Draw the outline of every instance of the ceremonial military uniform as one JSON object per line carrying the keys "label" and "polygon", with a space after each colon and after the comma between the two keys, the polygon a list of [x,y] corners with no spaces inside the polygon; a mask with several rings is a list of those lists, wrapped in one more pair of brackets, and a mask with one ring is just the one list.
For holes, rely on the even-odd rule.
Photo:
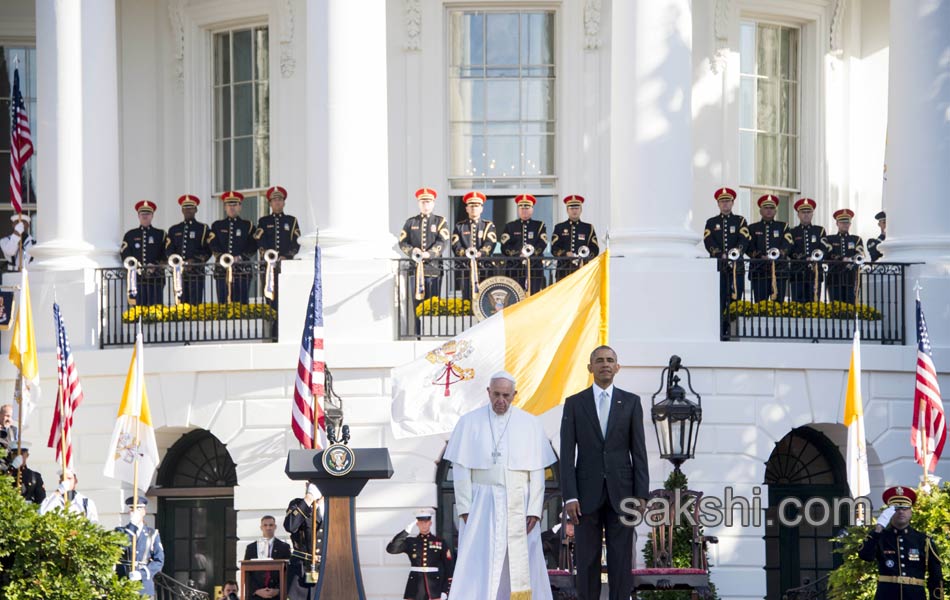
{"label": "ceremonial military uniform", "polygon": [[[751,241],[748,225],[744,217],[732,213],[720,214],[706,220],[703,243],[710,257],[718,259],[717,268],[720,274],[720,306],[723,311],[732,299],[742,300],[744,293],[745,265],[742,259]],[[724,187],[716,190],[714,197],[718,203],[721,200],[735,200],[736,194],[734,190]],[[740,253],[738,260],[729,261],[727,255],[731,249],[738,249]]]}
{"label": "ceremonial military uniform", "polygon": [[[246,263],[256,258],[256,244],[253,238],[254,228],[251,222],[236,216],[215,221],[211,226],[213,237],[209,243],[217,264],[222,254],[230,254],[236,259],[232,267],[232,280],[230,288],[230,301],[237,303],[248,303],[249,289],[252,267]],[[227,269],[219,265],[214,268],[218,303],[227,303],[229,297],[227,275]],[[245,197],[237,192],[230,191],[222,194],[221,199],[226,204],[240,204]]]}
{"label": "ceremonial military uniform", "polygon": [[[165,259],[166,233],[150,225],[146,227],[140,226],[125,233],[120,249],[120,255],[123,261],[130,257],[136,258],[140,268],[137,280],[137,292],[134,297],[137,305],[142,306],[148,306],[162,304],[165,275],[164,263]],[[157,207],[153,202],[144,200],[137,203],[135,207],[137,213],[149,213],[153,214]]]}
{"label": "ceremonial military uniform", "polygon": [[[816,302],[820,300],[820,287],[824,278],[824,273],[821,267],[820,261],[810,261],[811,254],[816,250],[821,250],[824,255],[829,252],[826,239],[826,233],[824,227],[811,224],[799,224],[791,229],[792,242],[789,257],[796,262],[790,263],[791,281],[790,298],[796,302]],[[802,198],[795,203],[794,207],[797,212],[808,211],[814,212],[816,205],[814,200],[807,198]],[[816,295],[816,284],[818,291]]]}
{"label": "ceremonial military uniform", "polygon": [[[882,531],[872,530],[858,552],[860,559],[877,563],[878,579],[875,600],[928,600],[928,595],[931,600],[944,599],[941,565],[939,557],[931,539],[926,535],[909,526],[899,528],[889,523]],[[915,491],[900,486],[887,489],[884,495],[889,506],[911,506],[916,498]]]}
{"label": "ceremonial military uniform", "polygon": [[[866,245],[869,257],[872,263],[883,257],[883,253],[878,249],[879,244],[886,240],[886,232],[883,230],[877,237],[871,238],[868,240]],[[875,215],[875,219],[880,223],[882,221],[886,221],[886,213],[882,211]]]}
{"label": "ceremonial military uniform", "polygon": [[[439,295],[441,285],[442,265],[440,260],[431,259],[441,259],[445,245],[450,239],[450,234],[445,217],[434,214],[425,215],[421,213],[408,218],[399,234],[399,248],[407,257],[412,258],[414,250],[426,252],[430,255],[428,259],[422,259],[423,275],[422,298],[417,298],[417,267],[414,263],[407,273],[407,287],[413,299],[413,316],[418,305],[425,300]],[[414,194],[420,203],[426,201],[434,202],[437,194],[430,188],[421,188]],[[420,322],[416,317],[416,331]]]}
{"label": "ceremonial military uniform", "polygon": [[28,501],[38,505],[42,503],[46,497],[46,493],[43,480],[41,474],[32,470],[25,466],[21,466],[18,470],[13,473],[13,477],[20,480],[20,495]]}
{"label": "ceremonial military uniform", "polygon": [[[518,257],[507,261],[506,275],[517,281],[530,295],[542,290],[546,284],[543,267],[542,257],[547,248],[548,240],[545,224],[541,221],[533,219],[519,219],[506,223],[500,240],[502,253],[509,257]],[[515,197],[515,204],[533,207],[536,203],[536,198],[529,194],[523,194]],[[529,259],[522,258],[522,252],[526,246],[530,246],[534,249]],[[530,283],[528,279],[528,271],[526,267],[530,260]]]}
{"label": "ceremonial military uniform", "polygon": [[[599,245],[593,225],[579,220],[569,219],[554,226],[551,238],[551,254],[556,257],[568,257],[570,252],[576,257],[581,247],[586,247],[589,252],[588,258],[578,258],[568,261],[564,260],[558,261],[556,271],[556,279],[560,280],[580,268],[583,264],[599,255]],[[583,197],[578,195],[571,195],[564,198],[564,203],[568,208],[575,207],[581,207],[585,201]]]}
{"label": "ceremonial military uniform", "polygon": [[[204,302],[205,280],[205,264],[212,255],[210,241],[215,237],[208,225],[193,219],[187,219],[170,227],[166,240],[165,253],[167,257],[178,254],[184,261],[182,272],[182,285],[180,302],[190,304],[199,304]],[[200,199],[192,195],[184,195],[178,198],[178,202],[181,207],[198,207]]]}
{"label": "ceremonial military uniform", "polygon": [[[301,232],[296,218],[283,212],[275,213],[260,218],[255,235],[255,239],[262,254],[268,250],[275,250],[281,259],[292,259],[299,251],[300,247],[298,240]],[[266,196],[268,200],[280,198],[285,200],[288,194],[282,186],[273,186],[266,191]]]}
{"label": "ceremonial military uniform", "polygon": [[[316,583],[307,583],[306,578],[312,567],[312,507],[305,502],[303,498],[296,498],[289,503],[283,524],[285,530],[290,534],[293,549],[291,553],[287,576],[289,581],[288,586],[288,599],[293,600],[313,600],[316,592]],[[324,539],[322,515],[318,512],[316,516],[317,520],[317,540],[316,544],[317,568],[319,570],[322,556]]]}
{"label": "ceremonial military uniform", "polygon": [[[837,233],[826,237],[828,248],[826,259],[833,262],[829,265],[827,281],[828,292],[831,300],[851,303],[855,303],[855,297],[857,278],[860,274],[853,261],[855,256],[864,254],[864,246],[860,237],[846,233]],[[834,212],[834,219],[839,222],[850,222],[854,215],[853,211],[845,208]]]}
{"label": "ceremonial military uniform", "polygon": [[[159,531],[144,524],[140,526],[131,523],[115,528],[115,531],[123,533],[127,536],[128,544],[119,562],[116,566],[116,572],[119,577],[131,578],[132,540],[135,539],[135,570],[140,578],[142,588],[139,593],[143,596],[150,597],[155,596],[154,576],[161,571],[164,563],[164,552]],[[146,506],[148,501],[144,498],[139,498],[140,506]],[[126,499],[126,505],[132,507],[132,498]]]}
{"label": "ceremonial military uniform", "polygon": [[[448,543],[440,537],[430,533],[411,536],[405,530],[398,532],[385,549],[390,554],[406,554],[411,561],[410,572],[403,596],[405,600],[423,600],[438,599],[449,591],[449,583],[453,570],[453,556]],[[431,520],[431,515],[424,517],[417,515],[417,519],[424,518]]]}
{"label": "ceremonial military uniform", "polygon": [[[480,253],[479,257],[487,257],[491,255],[497,242],[497,237],[494,223],[489,220],[468,218],[457,222],[451,238],[451,247],[453,255],[459,259],[466,259],[466,252],[472,247]],[[465,261],[459,260],[454,264],[456,286],[462,289],[463,298],[473,300],[471,281],[471,269],[470,258]],[[463,198],[463,203],[467,206],[475,205],[482,206],[487,198],[480,192],[474,191],[466,194]],[[479,281],[491,276],[490,260],[477,260],[477,274]]]}
{"label": "ceremonial military uniform", "polygon": [[[787,223],[773,220],[767,221],[763,219],[748,226],[751,240],[746,253],[755,260],[750,266],[749,273],[754,302],[758,302],[771,299],[774,294],[776,302],[784,302],[788,278],[788,264],[785,259],[793,242]],[[760,208],[766,207],[777,208],[779,199],[772,195],[764,195],[757,200]],[[779,250],[779,259],[774,261],[768,260],[768,251],[774,248]],[[775,273],[775,285],[773,290],[772,268]]]}

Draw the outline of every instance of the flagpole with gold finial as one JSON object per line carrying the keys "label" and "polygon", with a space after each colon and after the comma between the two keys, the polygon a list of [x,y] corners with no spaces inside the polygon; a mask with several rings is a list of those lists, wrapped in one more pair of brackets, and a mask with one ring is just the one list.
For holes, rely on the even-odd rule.
{"label": "flagpole with gold finial", "polygon": [[[65,481],[67,468],[66,445],[65,434],[66,430],[65,425],[66,417],[64,409],[64,403],[62,382],[61,378],[58,384],[57,403],[60,416],[60,462],[63,481]],[[65,510],[68,511],[70,502],[68,492],[64,497]]]}
{"label": "flagpole with gold finial", "polygon": [[[17,436],[17,455],[22,462],[22,445],[23,409],[23,382],[22,369],[18,373],[14,392],[18,415]],[[22,463],[17,470],[17,485],[18,491],[22,491]]]}

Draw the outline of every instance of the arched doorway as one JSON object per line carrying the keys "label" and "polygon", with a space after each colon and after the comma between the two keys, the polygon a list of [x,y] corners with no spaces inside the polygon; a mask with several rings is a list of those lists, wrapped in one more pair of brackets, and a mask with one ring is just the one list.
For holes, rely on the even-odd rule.
{"label": "arched doorway", "polygon": [[[804,506],[809,499],[816,498],[825,499],[832,507],[835,499],[848,497],[848,487],[844,460],[835,444],[821,432],[807,426],[794,429],[777,443],[766,464],[765,484],[769,486],[765,541],[766,551],[767,599],[779,599],[786,590],[820,579],[841,563],[840,555],[833,553],[833,538],[837,533],[833,517],[816,527],[803,521],[794,527],[784,525],[780,520],[779,507],[785,499],[796,499],[795,505]],[[784,510],[786,519],[804,516],[803,509],[788,505]],[[838,517],[839,524],[847,518],[847,508],[841,507]],[[818,519],[823,509],[815,505],[810,515]]]}
{"label": "arched doorway", "polygon": [[225,580],[236,579],[236,513],[233,506],[233,489],[237,482],[235,465],[226,448],[216,437],[206,430],[195,430],[184,435],[169,449],[159,469],[155,488],[149,494],[158,497],[157,525],[161,533],[166,555],[163,571],[183,583],[212,594],[215,585],[221,585]]}
{"label": "arched doorway", "polygon": [[[452,475],[452,464],[449,460],[441,459],[437,469],[436,480],[438,488],[437,524],[436,531],[439,536],[450,542],[452,550],[457,556],[458,542],[458,515],[456,509],[454,487]],[[545,531],[560,521],[559,516],[561,504],[561,497],[558,466],[557,462],[545,469],[545,492],[541,523],[541,531]]]}

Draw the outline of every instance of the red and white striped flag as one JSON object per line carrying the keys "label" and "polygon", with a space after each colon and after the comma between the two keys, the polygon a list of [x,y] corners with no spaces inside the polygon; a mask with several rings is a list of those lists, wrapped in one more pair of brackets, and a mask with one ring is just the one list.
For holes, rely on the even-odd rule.
{"label": "red and white striped flag", "polygon": [[61,398],[57,398],[48,444],[48,448],[55,448],[57,461],[62,461],[61,453],[65,446],[65,457],[66,468],[73,470],[73,456],[70,431],[72,427],[74,413],[83,400],[83,394],[79,378],[78,370],[74,362],[59,305],[55,302],[53,307],[57,338],[57,372]]}
{"label": "red and white striped flag", "polygon": [[21,177],[23,169],[26,163],[33,154],[33,147],[28,117],[21,93],[18,68],[15,67],[11,101],[10,180],[10,196],[12,207],[17,214],[22,213],[22,184]]}
{"label": "red and white striped flag", "polygon": [[911,438],[917,462],[933,473],[940,457],[947,438],[945,415],[935,366],[932,360],[932,351],[925,319],[918,292],[916,302],[918,349]]}
{"label": "red and white striped flag", "polygon": [[[320,248],[317,246],[315,254],[315,272],[304,327],[295,383],[292,413],[292,429],[297,439],[305,449],[320,449],[327,447],[324,406],[325,390],[324,325],[322,307],[322,282],[320,270]],[[315,438],[315,423],[318,425]]]}

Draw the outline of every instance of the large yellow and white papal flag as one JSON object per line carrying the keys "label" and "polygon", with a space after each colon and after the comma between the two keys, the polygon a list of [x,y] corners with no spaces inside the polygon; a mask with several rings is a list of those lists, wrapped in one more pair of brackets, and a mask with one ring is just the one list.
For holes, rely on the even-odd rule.
{"label": "large yellow and white papal flag", "polygon": [[[159,458],[149,406],[145,382],[142,334],[140,329],[136,337],[136,341],[119,408],[117,418],[104,468],[104,475],[136,485],[140,489],[147,489],[159,462]],[[135,469],[138,462],[137,479]]]}
{"label": "large yellow and white papal flag", "polygon": [[[21,389],[21,399],[22,421],[25,429],[28,417],[40,398],[40,383],[36,345],[31,305],[31,297],[27,270],[24,266],[22,270],[22,276],[16,321],[13,326],[13,333],[9,353],[9,360],[19,371],[22,378]],[[16,421],[20,418],[18,413],[13,416]]]}
{"label": "large yellow and white papal flag", "polygon": [[848,482],[852,498],[856,498],[870,495],[870,488],[861,386],[860,340],[859,324],[855,322],[855,332],[848,376],[844,414],[844,424],[847,428],[848,433],[846,454]]}
{"label": "large yellow and white papal flag", "polygon": [[507,307],[446,342],[435,342],[425,355],[392,371],[393,384],[391,413],[394,436],[400,438],[446,433],[453,429],[460,416],[489,402],[486,391],[491,374],[504,369],[515,377],[518,393],[513,404],[537,416],[562,403],[566,397],[587,387],[592,380],[587,368],[591,351],[599,345],[606,344],[608,336],[609,252],[605,252],[579,270],[533,296]]}

